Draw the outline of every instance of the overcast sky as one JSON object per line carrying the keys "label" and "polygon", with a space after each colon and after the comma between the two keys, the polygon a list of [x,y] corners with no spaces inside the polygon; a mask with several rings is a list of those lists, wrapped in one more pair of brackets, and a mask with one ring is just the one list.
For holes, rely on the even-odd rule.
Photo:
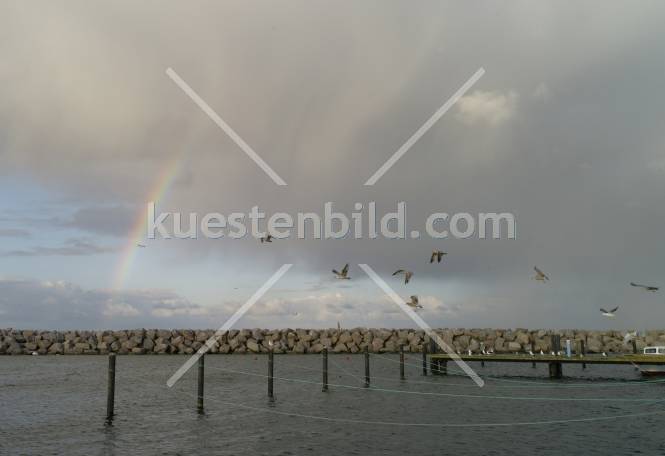
{"label": "overcast sky", "polygon": [[[373,1],[335,3],[306,0],[279,2],[128,2],[2,2],[0,12],[0,327],[49,328],[218,327],[285,262],[295,265],[236,326],[271,327],[414,326],[355,265],[367,262],[403,296],[420,295],[422,315],[434,327],[646,328],[664,326],[665,293],[647,293],[629,286],[629,281],[665,286],[665,89],[665,5],[661,2],[407,2]],[[280,240],[264,246],[254,239],[151,240],[137,252],[124,281],[117,280],[135,223],[169,163],[179,163],[172,183],[158,200],[160,210],[190,213],[247,211],[256,204],[267,212],[320,211],[327,200],[348,214],[356,203],[375,201],[382,212],[395,210],[398,201],[407,202],[408,223],[418,225],[432,212],[513,212],[517,222],[517,239],[413,240]],[[164,73],[171,66],[289,185],[278,188]],[[481,66],[487,73],[373,188],[362,184]],[[330,269],[351,263],[351,281],[334,281]],[[389,275],[399,267],[416,273],[407,287]],[[450,252],[443,263],[433,266],[427,261],[433,247]],[[551,276],[547,285],[531,280],[535,264]],[[615,320],[603,319],[598,308],[620,306]]]}

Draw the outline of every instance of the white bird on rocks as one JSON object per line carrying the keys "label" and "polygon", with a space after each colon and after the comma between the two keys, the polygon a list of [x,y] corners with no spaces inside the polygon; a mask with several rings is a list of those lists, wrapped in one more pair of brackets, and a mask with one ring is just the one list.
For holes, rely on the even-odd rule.
{"label": "white bird on rocks", "polygon": [[604,352],[602,352],[602,356],[605,357],[607,357],[607,354]]}
{"label": "white bird on rocks", "polygon": [[538,267],[534,266],[534,271],[535,269],[536,275],[532,278],[535,280],[540,281],[543,283],[550,280],[548,276],[541,270]]}
{"label": "white bird on rocks", "polygon": [[413,272],[402,269],[400,269],[391,274],[394,276],[400,274],[404,274],[405,280],[404,278],[404,283],[407,284],[408,284],[410,280],[413,275]]}
{"label": "white bird on rocks", "polygon": [[603,316],[610,318],[614,318],[616,316],[615,313],[618,309],[619,308],[618,306],[613,309],[609,311],[606,310],[602,308],[600,308],[600,310]]}
{"label": "white bird on rocks", "polygon": [[418,296],[417,295],[414,295],[410,296],[410,298],[411,300],[406,302],[407,305],[415,309],[423,308],[423,306],[419,304]]}
{"label": "white bird on rocks", "polygon": [[470,348],[468,351],[468,355],[471,356],[472,355],[472,351]]}
{"label": "white bird on rocks", "polygon": [[261,243],[271,243],[272,241],[273,236],[269,234],[267,234],[264,236],[259,238]]}
{"label": "white bird on rocks", "polygon": [[540,355],[544,355],[544,353],[542,349],[540,351]]}
{"label": "white bird on rocks", "polygon": [[529,355],[531,356],[535,356],[532,350],[529,350]]}
{"label": "white bird on rocks", "polygon": [[552,350],[550,354],[553,356],[556,356],[555,352],[553,351]]}
{"label": "white bird on rocks", "polygon": [[34,356],[38,356],[38,353],[35,351],[34,351],[30,353],[32,354],[30,355]]}
{"label": "white bird on rocks", "polygon": [[628,343],[628,342],[637,337],[637,330],[633,332],[627,332],[624,336],[624,344]]}
{"label": "white bird on rocks", "polygon": [[350,277],[348,277],[349,264],[347,263],[340,272],[334,269],[332,271],[336,276],[337,279],[350,279]]}

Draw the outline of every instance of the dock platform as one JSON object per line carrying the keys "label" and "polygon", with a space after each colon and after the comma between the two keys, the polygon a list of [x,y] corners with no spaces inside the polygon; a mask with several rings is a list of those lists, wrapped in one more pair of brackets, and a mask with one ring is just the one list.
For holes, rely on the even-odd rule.
{"label": "dock platform", "polygon": [[[562,364],[581,364],[585,366],[589,364],[622,365],[632,365],[636,367],[643,365],[658,365],[665,366],[665,355],[652,355],[632,354],[609,356],[586,356],[575,355],[571,356],[547,355],[510,354],[474,355],[455,355],[465,362],[481,362],[484,366],[485,362],[514,363],[532,363],[535,367],[535,363],[548,363],[550,378],[561,378],[563,374]],[[448,361],[452,361],[452,356],[448,354],[431,354],[430,359],[430,369],[433,374],[446,375]]]}

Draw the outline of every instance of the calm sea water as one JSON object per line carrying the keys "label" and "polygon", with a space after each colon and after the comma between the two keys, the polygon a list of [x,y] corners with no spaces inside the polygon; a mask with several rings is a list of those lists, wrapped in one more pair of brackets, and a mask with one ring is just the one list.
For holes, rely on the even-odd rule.
{"label": "calm sea water", "polygon": [[275,355],[275,402],[267,399],[267,356],[206,356],[205,414],[196,413],[196,369],[191,370],[170,390],[164,382],[187,358],[179,356],[121,356],[117,358],[116,415],[112,425],[105,424],[107,358],[103,356],[0,357],[0,454],[41,455],[213,454],[230,455],[375,455],[423,455],[582,454],[586,455],[665,454],[665,401],[665,383],[643,383],[631,367],[590,366],[585,372],[580,366],[564,366],[564,381],[548,381],[545,364],[533,370],[530,365],[471,365],[487,378],[487,386],[480,389],[463,376],[422,377],[418,356],[407,356],[406,381],[400,381],[396,355],[371,356],[372,390],[362,389],[363,356],[330,355],[329,393],[321,393],[321,357],[313,355]]}

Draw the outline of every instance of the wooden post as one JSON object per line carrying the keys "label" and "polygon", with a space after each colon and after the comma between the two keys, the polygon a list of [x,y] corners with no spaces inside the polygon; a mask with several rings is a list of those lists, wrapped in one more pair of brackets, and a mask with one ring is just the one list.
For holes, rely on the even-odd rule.
{"label": "wooden post", "polygon": [[550,378],[553,378],[558,379],[562,378],[562,363],[560,362],[550,362],[549,365],[549,374]]}
{"label": "wooden post", "polygon": [[198,360],[198,381],[197,404],[197,409],[199,413],[203,413],[204,409],[204,356],[206,355],[201,355]]}
{"label": "wooden post", "polygon": [[[433,375],[437,375],[439,371],[438,366],[438,361],[430,356],[430,373]],[[436,354],[438,350],[437,351],[437,346],[436,342],[434,338],[430,338],[430,346],[429,351],[431,355]]]}
{"label": "wooden post", "polygon": [[403,345],[400,345],[399,349],[400,361],[400,379],[403,380],[405,379],[404,360],[404,349]]}
{"label": "wooden post", "polygon": [[532,368],[536,368],[536,363],[534,360],[532,363]]}
{"label": "wooden post", "polygon": [[272,349],[268,352],[268,396],[270,400],[274,400],[274,391],[273,387],[274,377],[274,353]]}
{"label": "wooden post", "polygon": [[427,376],[427,348],[426,344],[423,343],[422,350],[422,368],[423,376]]}
{"label": "wooden post", "polygon": [[[583,358],[586,354],[585,349],[585,342],[584,340],[580,340],[580,349],[581,355]],[[585,369],[586,369],[586,363],[582,363],[582,368]]]}
{"label": "wooden post", "polygon": [[328,389],[328,352],[327,348],[324,348],[322,354],[322,364],[323,362],[322,370],[323,374],[322,383],[322,391],[327,393]]}
{"label": "wooden post", "polygon": [[447,360],[439,360],[438,367],[439,375],[447,375]]}
{"label": "wooden post", "polygon": [[108,422],[112,421],[114,414],[114,405],[115,383],[115,377],[116,353],[110,353],[108,360],[108,372],[107,395],[107,414],[106,418]]}
{"label": "wooden post", "polygon": [[637,344],[635,339],[632,339],[632,342],[633,354],[638,354]]}
{"label": "wooden post", "polygon": [[370,384],[370,365],[369,352],[369,348],[367,345],[365,348],[365,382],[364,386],[369,388]]}

